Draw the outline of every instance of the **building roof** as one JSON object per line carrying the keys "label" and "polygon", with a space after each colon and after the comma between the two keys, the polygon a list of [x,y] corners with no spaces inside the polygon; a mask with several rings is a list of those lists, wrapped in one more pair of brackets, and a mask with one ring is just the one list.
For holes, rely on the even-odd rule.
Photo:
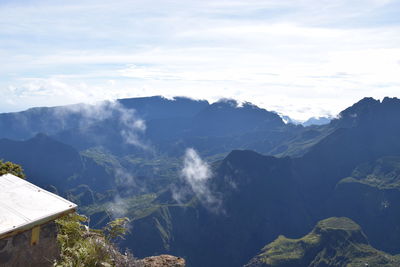
{"label": "building roof", "polygon": [[72,212],[76,209],[77,205],[55,194],[51,193],[20,178],[10,174],[6,174],[1,176],[0,177],[0,239],[32,228],[38,225],[43,224],[60,217],[65,214]]}

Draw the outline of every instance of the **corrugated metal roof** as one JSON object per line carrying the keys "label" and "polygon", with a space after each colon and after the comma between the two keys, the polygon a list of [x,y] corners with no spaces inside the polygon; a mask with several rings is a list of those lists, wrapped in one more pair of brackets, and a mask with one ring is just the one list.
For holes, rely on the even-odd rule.
{"label": "corrugated metal roof", "polygon": [[11,232],[17,232],[29,229],[37,225],[43,224],[75,209],[77,205],[59,196],[49,192],[20,178],[10,174],[6,174],[0,177],[0,239]]}

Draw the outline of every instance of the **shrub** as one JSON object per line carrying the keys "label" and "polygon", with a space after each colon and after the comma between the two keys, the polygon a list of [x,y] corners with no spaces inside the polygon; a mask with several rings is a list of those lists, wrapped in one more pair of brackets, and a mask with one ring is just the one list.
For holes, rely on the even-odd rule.
{"label": "shrub", "polygon": [[90,229],[83,223],[87,221],[86,217],[73,213],[56,220],[59,232],[57,237],[60,248],[60,258],[54,264],[55,267],[95,267],[124,266],[137,267],[142,266],[141,263],[133,258],[132,254],[128,253],[121,254],[112,241],[118,238],[122,238],[127,231],[126,225],[128,218],[121,218],[110,222],[101,230]]}

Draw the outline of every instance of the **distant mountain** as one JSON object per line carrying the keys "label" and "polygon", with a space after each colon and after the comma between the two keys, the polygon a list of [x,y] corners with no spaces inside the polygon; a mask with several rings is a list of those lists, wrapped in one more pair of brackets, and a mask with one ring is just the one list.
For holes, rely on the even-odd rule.
{"label": "distant mountain", "polygon": [[153,97],[130,98],[116,100],[125,108],[128,109],[134,109],[143,119],[148,120],[155,120],[173,118],[189,118],[194,116],[202,110],[208,107],[209,105],[208,101],[202,100],[194,100],[189,98],[183,97],[175,97],[171,99],[167,99],[163,97],[157,96],[151,96]]}
{"label": "distant mountain", "polygon": [[307,126],[318,125],[322,125],[329,124],[332,119],[332,117],[312,117],[304,121],[297,120],[290,117],[289,116],[280,114],[280,116],[285,123],[288,124],[301,125],[307,127]]}
{"label": "distant mountain", "polygon": [[[270,135],[274,132],[274,140],[281,131],[286,131],[285,125],[277,114],[259,108],[246,102],[241,106],[234,100],[225,100],[211,104],[189,100],[163,100],[159,103],[168,107],[175,107],[171,114],[166,110],[157,116],[138,105],[138,110],[134,104],[136,99],[122,101],[120,103],[129,103],[128,107],[134,109],[139,118],[146,118],[146,132],[143,137],[150,142],[155,149],[173,155],[182,154],[186,147],[193,147],[208,154],[227,153],[236,147],[246,146],[262,138],[262,134]],[[53,136],[57,139],[72,145],[80,149],[86,149],[93,146],[103,146],[117,154],[133,152],[135,148],[126,144],[120,134],[127,125],[120,125],[119,118],[112,117],[95,123],[83,131],[73,128],[58,133]],[[241,137],[249,133],[257,133],[258,135],[255,140]],[[195,108],[202,107],[196,114],[193,109],[187,113],[189,103],[193,104]],[[141,100],[141,104],[149,99],[148,107],[159,98],[149,98]],[[184,109],[177,111],[180,106],[178,101],[185,101]]]}
{"label": "distant mountain", "polygon": [[[50,108],[35,108],[21,112],[0,114],[0,137],[18,140],[24,140],[32,137],[39,133],[44,133],[59,141],[70,145],[80,151],[101,146],[113,154],[122,155],[141,153],[143,145],[149,147],[154,151],[165,153],[175,157],[181,155],[187,147],[193,147],[205,155],[211,156],[216,154],[227,153],[234,149],[250,149],[269,154],[292,153],[291,145],[292,139],[301,134],[305,129],[291,125],[286,125],[277,114],[258,107],[249,103],[240,104],[234,100],[223,100],[210,104],[206,101],[202,101],[179,97],[172,99],[167,99],[160,97],[147,97],[143,98],[120,99],[115,102],[101,102],[95,105],[81,104]],[[316,136],[304,134],[298,141],[302,142]],[[316,135],[323,134],[318,131],[314,131]],[[137,126],[142,123],[142,130]]]}
{"label": "distant mountain", "polygon": [[[71,127],[77,127],[82,116],[81,114],[77,114],[66,117],[63,115],[65,111],[69,111],[69,109],[65,107],[58,107],[50,108],[43,107],[39,108],[32,108],[22,112],[6,113],[0,114],[0,127],[1,131],[0,136],[2,138],[7,138],[17,140],[25,140],[31,138],[40,133],[45,133],[49,135],[53,134],[65,128],[66,126]],[[79,107],[82,105],[75,105],[72,107]]]}
{"label": "distant mountain", "polygon": [[30,138],[39,133],[44,133],[48,135],[53,135],[63,131],[67,131],[73,129],[81,129],[104,120],[113,120],[117,116],[121,116],[117,111],[122,109],[131,110],[135,110],[140,118],[147,120],[173,118],[183,118],[192,117],[210,104],[206,101],[192,100],[188,98],[178,97],[170,100],[156,96],[141,98],[121,99],[114,102],[103,101],[93,105],[85,104],[79,104],[55,107],[42,107],[32,108],[22,112],[6,113],[0,114],[0,137],[14,139],[25,139]]}
{"label": "distant mountain", "polygon": [[194,116],[193,126],[191,127],[196,134],[201,136],[205,135],[220,136],[234,135],[240,133],[252,132],[271,129],[284,126],[284,123],[278,114],[260,108],[250,103],[245,103],[240,106],[235,100],[220,100],[220,101],[212,104]]}
{"label": "distant mountain", "polygon": [[287,124],[291,123],[290,124],[298,125],[301,124],[301,121],[300,121],[293,119],[290,117],[286,115],[280,114],[280,116],[285,123]]}
{"label": "distant mountain", "polygon": [[297,239],[290,239],[280,235],[276,240],[266,246],[261,250],[260,254],[253,258],[245,267],[283,267],[294,266],[298,267],[317,266],[377,266],[394,267],[400,265],[400,256],[393,256],[375,249],[370,245],[366,236],[362,231],[359,225],[347,218],[343,217],[337,218],[333,217],[320,221],[312,231],[304,237]]}
{"label": "distant mountain", "polygon": [[319,125],[329,124],[331,120],[331,118],[329,117],[314,117],[310,118],[301,124],[304,126]]}

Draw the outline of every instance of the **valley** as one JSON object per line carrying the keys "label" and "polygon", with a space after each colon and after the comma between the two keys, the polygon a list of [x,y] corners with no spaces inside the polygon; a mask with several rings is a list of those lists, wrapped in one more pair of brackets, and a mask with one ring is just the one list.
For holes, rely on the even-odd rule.
{"label": "valley", "polygon": [[[400,253],[398,246],[400,238],[399,224],[400,174],[400,100],[396,98],[375,99],[366,97],[345,110],[327,124],[305,126],[284,123],[279,115],[248,103],[240,104],[233,100],[222,100],[212,103],[180,97],[169,99],[158,97],[124,99],[92,105],[86,104],[48,108],[34,108],[21,112],[0,114],[0,158],[22,165],[29,181],[68,198],[79,205],[79,212],[89,217],[91,227],[102,227],[113,218],[126,217],[131,219],[131,233],[119,245],[131,250],[136,257],[144,257],[166,253],[185,258],[187,266],[323,266],[321,262],[337,262],[338,258],[327,256],[326,247],[333,253],[340,254],[349,241],[341,232],[333,231],[335,244],[319,242],[322,225],[328,224],[327,229],[344,224],[344,232],[362,244],[362,250],[369,254],[361,260],[373,266],[384,258],[393,257],[382,266],[397,266],[398,260],[395,255]],[[357,266],[361,261],[357,251],[341,260]]]}

